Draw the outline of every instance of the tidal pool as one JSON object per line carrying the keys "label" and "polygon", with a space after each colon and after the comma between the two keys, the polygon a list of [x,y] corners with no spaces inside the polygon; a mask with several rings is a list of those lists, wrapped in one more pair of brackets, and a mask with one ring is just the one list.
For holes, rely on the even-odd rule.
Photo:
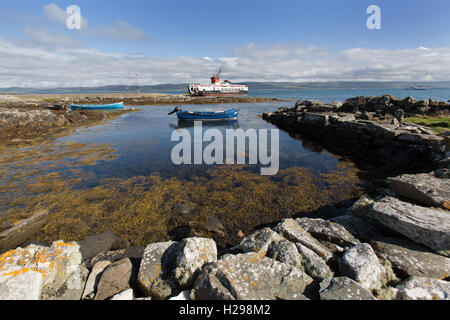
{"label": "tidal pool", "polygon": [[[108,230],[119,233],[137,246],[169,239],[172,230],[194,220],[200,223],[211,217],[215,217],[223,224],[225,236],[217,240],[224,245],[232,245],[240,240],[239,235],[248,234],[258,226],[278,221],[301,211],[313,211],[323,206],[358,196],[362,191],[360,184],[360,170],[353,162],[328,152],[313,142],[292,137],[284,131],[280,131],[279,140],[280,162],[278,175],[261,177],[259,165],[174,165],[171,160],[171,150],[178,143],[171,141],[172,132],[181,126],[175,116],[166,115],[175,106],[148,106],[137,112],[126,114],[101,125],[79,128],[69,135],[28,147],[4,147],[0,149],[0,225],[6,221],[16,223],[40,209],[45,208],[51,212],[48,222],[36,240],[47,241],[61,240],[74,241]],[[183,106],[183,110],[220,110],[231,108],[241,109],[239,123],[227,124],[211,124],[203,129],[215,128],[224,133],[227,128],[256,129],[277,129],[272,125],[267,123],[258,115],[291,105],[291,101],[285,103]],[[194,212],[188,216],[182,216],[172,208],[179,203],[189,206]],[[186,130],[193,131],[193,127],[183,126]]]}

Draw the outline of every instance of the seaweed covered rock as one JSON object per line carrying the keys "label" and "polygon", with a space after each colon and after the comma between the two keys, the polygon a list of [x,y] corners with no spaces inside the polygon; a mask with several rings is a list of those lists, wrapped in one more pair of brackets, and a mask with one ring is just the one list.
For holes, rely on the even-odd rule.
{"label": "seaweed covered rock", "polygon": [[295,300],[304,299],[303,294],[307,286],[312,283],[312,279],[299,269],[266,257],[261,257],[255,253],[245,253],[247,254],[227,255],[215,263],[205,266],[202,272],[195,282],[193,297],[197,300],[272,300],[276,299],[291,300]]}

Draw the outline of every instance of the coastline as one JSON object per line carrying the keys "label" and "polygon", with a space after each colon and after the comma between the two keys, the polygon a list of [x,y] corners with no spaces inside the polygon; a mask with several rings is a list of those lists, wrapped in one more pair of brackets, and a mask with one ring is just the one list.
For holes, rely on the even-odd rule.
{"label": "coastline", "polygon": [[[390,96],[369,99],[358,97],[343,103],[325,104],[319,101],[298,101],[295,106],[264,114],[262,118],[285,130],[322,138],[321,143],[327,147],[344,145],[351,141],[356,153],[397,168],[402,174],[378,181],[370,181],[373,185],[372,192],[357,199],[347,199],[311,212],[299,212],[291,218],[255,228],[253,233],[242,234],[240,243],[232,247],[220,246],[218,240],[223,232],[220,221],[209,219],[193,225],[190,221],[180,227],[187,228],[178,239],[132,246],[129,241],[112,232],[96,234],[77,242],[40,243],[32,240],[19,244],[26,238],[30,240],[43,225],[42,217],[49,213],[41,212],[15,226],[10,226],[0,234],[3,244],[0,260],[0,269],[5,274],[18,274],[27,279],[26,283],[7,276],[0,280],[24,294],[20,299],[65,300],[134,300],[190,300],[246,300],[250,299],[315,300],[423,300],[448,299],[450,266],[449,209],[450,161],[447,136],[438,136],[425,127],[405,122],[404,115],[448,114],[448,104],[396,99]],[[35,256],[36,252],[44,256],[44,267],[28,257]],[[68,287],[75,277],[80,281],[78,287]],[[187,207],[180,207],[173,213],[189,211]],[[54,277],[54,267],[64,271]],[[47,276],[39,279],[39,274]]]}
{"label": "coastline", "polygon": [[179,95],[156,93],[109,93],[107,94],[34,94],[12,95],[0,95],[0,143],[13,144],[25,142],[29,143],[37,138],[44,139],[57,135],[63,135],[76,127],[96,124],[104,120],[111,120],[123,114],[138,111],[134,109],[107,111],[89,111],[83,110],[66,112],[70,110],[70,104],[106,104],[120,101],[124,101],[126,106],[144,106],[198,104],[256,103],[284,101],[271,98],[245,97],[194,97]]}

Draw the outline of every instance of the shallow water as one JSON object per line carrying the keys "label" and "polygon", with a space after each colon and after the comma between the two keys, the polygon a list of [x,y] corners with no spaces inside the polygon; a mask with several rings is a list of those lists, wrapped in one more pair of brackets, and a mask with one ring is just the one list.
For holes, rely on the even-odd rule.
{"label": "shallow water", "polygon": [[[362,191],[361,182],[369,171],[379,173],[383,168],[370,167],[360,163],[356,164],[347,158],[330,153],[315,142],[279,130],[279,173],[273,176],[260,176],[260,165],[248,165],[248,148],[246,152],[247,165],[174,165],[171,160],[171,151],[178,142],[171,142],[171,134],[181,128],[187,129],[194,139],[193,128],[178,122],[175,115],[167,116],[174,106],[142,106],[139,111],[122,115],[113,120],[93,126],[79,128],[65,136],[28,147],[2,147],[0,157],[0,224],[6,221],[17,222],[44,207],[51,212],[48,222],[36,239],[47,241],[59,240],[76,241],[107,230],[116,232],[138,245],[170,239],[173,230],[192,221],[202,223],[212,216],[220,220],[224,228],[224,235],[211,234],[221,245],[233,245],[239,242],[241,233],[248,234],[258,226],[275,222],[301,211],[314,211],[321,207],[360,195]],[[261,113],[274,111],[281,107],[293,107],[293,101],[275,103],[214,105],[183,105],[183,110],[200,111],[215,111],[233,108],[241,109],[239,122],[205,124],[202,130],[217,129],[223,133],[228,129],[277,129],[261,118]],[[280,99],[314,98],[325,101],[342,100],[353,96],[382,94],[387,92],[321,91],[324,96],[317,92],[285,91],[283,95],[279,93],[267,92],[267,96],[274,96]],[[192,215],[182,217],[173,209],[176,204],[187,204],[193,211]],[[432,98],[442,100],[447,92],[441,91]],[[432,91],[416,92],[426,95]]]}
{"label": "shallow water", "polygon": [[[0,157],[0,223],[7,221],[17,222],[44,207],[52,212],[47,223],[37,240],[53,241],[60,239],[68,241],[79,240],[90,235],[109,230],[119,233],[135,244],[143,245],[147,243],[170,239],[170,231],[191,221],[201,222],[213,215],[223,223],[225,236],[218,240],[222,245],[238,243],[239,230],[247,234],[259,225],[270,223],[292,215],[299,211],[313,211],[323,206],[358,195],[360,191],[358,170],[353,163],[328,152],[316,144],[305,140],[296,139],[281,130],[279,137],[280,162],[279,173],[273,176],[260,176],[259,165],[173,165],[171,159],[171,150],[178,142],[171,142],[171,135],[180,125],[174,116],[167,115],[175,106],[148,106],[137,112],[126,114],[100,125],[78,128],[69,135],[25,148],[3,148]],[[241,110],[239,122],[232,124],[215,124],[205,126],[204,130],[214,128],[223,132],[227,129],[276,129],[273,125],[267,123],[258,115],[285,106],[292,106],[291,102],[264,104],[208,105],[182,106],[186,110],[221,110],[233,107]],[[194,217],[179,216],[172,208],[177,204],[187,204],[195,211]],[[194,129],[186,127],[191,133]]]}
{"label": "shallow water", "polygon": [[[168,116],[167,113],[172,110],[175,106],[149,106],[138,112],[125,115],[105,125],[84,129],[80,129],[70,136],[58,139],[57,143],[73,142],[84,143],[93,143],[99,145],[107,145],[116,150],[118,155],[116,159],[89,168],[95,175],[97,181],[106,178],[128,178],[138,175],[146,175],[156,172],[165,177],[186,177],[186,170],[190,174],[200,174],[207,168],[203,166],[186,165],[176,166],[171,163],[171,150],[178,142],[171,142],[171,135],[180,125],[175,116]],[[323,173],[336,168],[338,161],[336,157],[325,151],[311,150],[311,146],[306,145],[300,140],[293,139],[286,132],[280,131],[279,147],[280,151],[280,170],[292,167],[299,167],[313,169]],[[269,112],[283,106],[290,106],[291,103],[245,104],[226,105],[226,109],[233,107],[240,109],[240,118],[238,122],[217,125],[213,123],[209,126],[204,126],[202,131],[213,128],[218,129],[225,135],[225,129],[276,129],[273,125],[266,123],[259,115],[265,112]],[[200,111],[213,110],[224,110],[225,105],[213,105],[193,106],[185,105],[182,109]],[[187,127],[192,137],[194,136],[192,127]],[[260,168],[255,165],[254,170]]]}

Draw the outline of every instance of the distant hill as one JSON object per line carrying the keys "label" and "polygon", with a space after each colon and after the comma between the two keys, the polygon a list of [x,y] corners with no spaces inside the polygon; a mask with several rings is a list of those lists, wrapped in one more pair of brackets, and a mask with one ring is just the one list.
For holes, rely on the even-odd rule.
{"label": "distant hill", "polygon": [[[312,89],[367,89],[400,88],[408,88],[414,85],[410,82],[244,82],[249,85],[250,90],[291,89],[301,89],[305,90]],[[38,93],[59,94],[103,93],[118,92],[126,92],[126,85],[109,85],[111,86],[89,87],[75,87],[53,88],[24,88],[18,87],[0,88],[0,92],[14,92],[26,94]],[[142,92],[178,92],[182,93],[187,92],[188,83],[185,84],[164,84],[144,86],[140,86],[139,89]],[[430,88],[450,88],[450,81],[443,81],[439,82],[427,82],[426,86]],[[129,86],[130,92],[137,92],[137,86]]]}

